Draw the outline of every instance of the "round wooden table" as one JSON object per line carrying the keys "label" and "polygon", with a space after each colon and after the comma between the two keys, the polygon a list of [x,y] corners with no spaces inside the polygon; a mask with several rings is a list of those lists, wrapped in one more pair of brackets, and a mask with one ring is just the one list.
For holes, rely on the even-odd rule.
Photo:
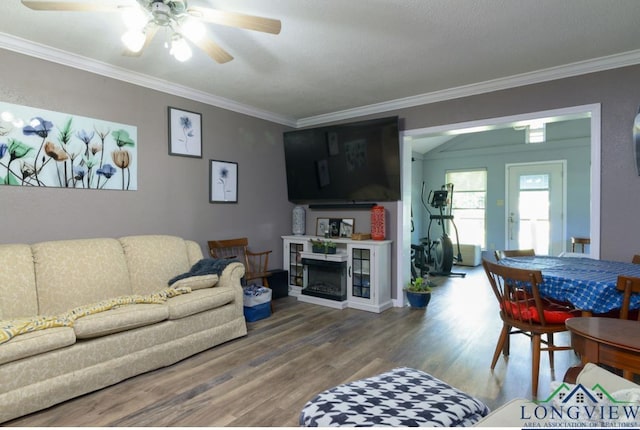
{"label": "round wooden table", "polygon": [[580,356],[583,364],[590,362],[596,364],[602,364],[623,370],[623,376],[627,379],[632,379],[633,374],[640,374],[640,322],[631,320],[622,320],[614,318],[583,317],[567,319],[566,325],[571,334],[571,342],[574,349]]}

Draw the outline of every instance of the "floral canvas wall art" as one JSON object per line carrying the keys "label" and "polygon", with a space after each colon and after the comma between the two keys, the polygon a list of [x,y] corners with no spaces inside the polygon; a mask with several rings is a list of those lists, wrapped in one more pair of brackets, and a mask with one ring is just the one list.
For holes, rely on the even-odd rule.
{"label": "floral canvas wall art", "polygon": [[75,115],[8,103],[0,102],[0,185],[7,185],[33,187],[48,187],[92,189],[137,190],[137,127]]}

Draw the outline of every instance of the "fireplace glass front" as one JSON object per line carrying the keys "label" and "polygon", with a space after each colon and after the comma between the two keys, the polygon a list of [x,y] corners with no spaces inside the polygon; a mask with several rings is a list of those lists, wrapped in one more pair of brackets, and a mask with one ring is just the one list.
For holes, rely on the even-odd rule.
{"label": "fireplace glass front", "polygon": [[336,301],[345,301],[347,298],[347,290],[346,286],[347,282],[347,265],[346,261],[339,262],[335,261],[320,260],[309,258],[302,258],[302,264],[304,265],[305,273],[304,285],[301,293],[303,294]]}

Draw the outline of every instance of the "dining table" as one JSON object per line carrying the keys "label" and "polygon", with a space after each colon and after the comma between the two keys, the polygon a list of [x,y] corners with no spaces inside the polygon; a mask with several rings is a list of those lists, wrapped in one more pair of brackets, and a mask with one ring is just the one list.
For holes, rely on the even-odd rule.
{"label": "dining table", "polygon": [[624,320],[613,318],[600,318],[596,317],[582,318],[571,318],[566,321],[566,325],[571,334],[571,342],[572,346],[581,359],[583,365],[587,363],[602,364],[623,370],[623,376],[627,379],[632,380],[634,374],[640,374],[640,322],[633,320]]}
{"label": "dining table", "polygon": [[[519,257],[508,257],[500,259],[497,264],[522,269],[538,270],[542,272],[543,283],[538,286],[541,295],[558,301],[572,304],[575,308],[583,311],[583,315],[604,314],[621,308],[623,295],[616,287],[618,275],[640,277],[640,264],[593,259],[585,257],[523,256]],[[640,294],[632,294],[630,305],[630,309],[640,309]]]}

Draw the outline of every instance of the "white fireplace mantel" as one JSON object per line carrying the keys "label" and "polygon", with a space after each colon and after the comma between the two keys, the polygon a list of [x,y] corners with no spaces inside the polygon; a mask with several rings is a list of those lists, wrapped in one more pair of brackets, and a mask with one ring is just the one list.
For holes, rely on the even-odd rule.
{"label": "white fireplace mantel", "polygon": [[[284,248],[283,257],[283,268],[288,271],[289,294],[297,297],[301,301],[341,309],[348,307],[373,312],[379,313],[393,306],[391,298],[391,240],[355,240],[344,238],[332,238],[323,240],[330,240],[336,244],[336,254],[321,254],[311,252],[311,240],[324,239],[314,236],[305,236],[292,235],[282,236]],[[305,267],[302,263],[303,258],[338,262],[347,261],[347,299],[343,301],[330,300],[303,294],[304,281],[306,276]]]}

